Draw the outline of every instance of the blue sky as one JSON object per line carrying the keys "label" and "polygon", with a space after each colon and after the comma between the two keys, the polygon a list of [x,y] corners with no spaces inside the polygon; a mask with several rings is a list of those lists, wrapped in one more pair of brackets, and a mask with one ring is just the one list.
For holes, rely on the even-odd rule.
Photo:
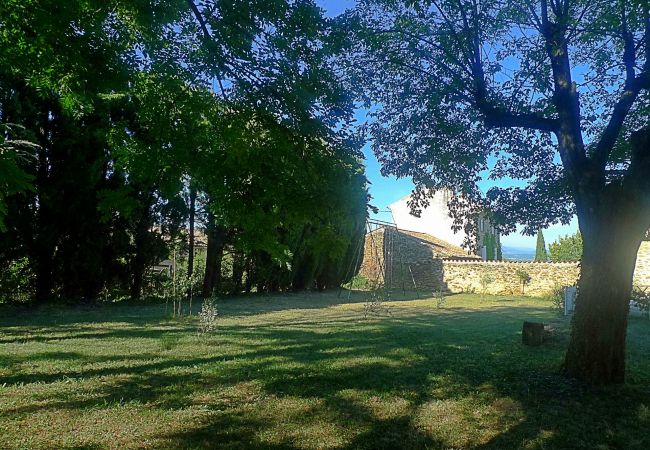
{"label": "blue sky", "polygon": [[[397,200],[410,194],[414,186],[410,178],[397,179],[393,177],[383,177],[380,172],[380,165],[373,153],[368,142],[364,149],[366,168],[366,174],[370,182],[370,193],[373,198],[372,204],[380,209],[377,219],[392,221],[391,214],[387,211],[387,206]],[[523,236],[520,232],[502,237],[502,244],[506,246],[535,249],[535,236]],[[575,219],[568,225],[554,225],[543,231],[547,244],[555,240],[560,236],[574,233],[577,229],[577,220]],[[345,9],[354,5],[354,0],[317,0],[317,2],[331,17],[342,13]],[[360,124],[366,121],[366,113],[358,110],[356,117]],[[505,179],[499,181],[499,186],[505,186],[518,184],[513,180]],[[485,180],[480,185],[481,189],[485,191],[496,183]]]}

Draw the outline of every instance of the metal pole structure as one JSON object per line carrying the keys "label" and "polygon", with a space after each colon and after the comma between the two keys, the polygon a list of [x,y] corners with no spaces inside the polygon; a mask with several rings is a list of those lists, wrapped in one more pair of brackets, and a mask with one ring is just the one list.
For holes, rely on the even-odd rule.
{"label": "metal pole structure", "polygon": [[412,280],[418,298],[421,298],[420,293],[417,287],[415,279],[410,264],[408,264],[409,270]]}
{"label": "metal pole structure", "polygon": [[[367,220],[364,226],[364,235],[363,239],[359,239],[356,246],[355,253],[351,259],[348,265],[348,269],[346,271],[344,276],[346,280],[351,274],[353,267],[357,268],[357,266],[364,242],[365,242],[365,231],[367,224]],[[343,287],[343,283],[340,284],[337,298],[340,298]],[[349,300],[349,294],[348,297]]]}
{"label": "metal pole structure", "polygon": [[[373,246],[375,250],[375,255],[377,259],[378,265],[380,270],[379,273],[384,279],[384,285],[385,283],[384,266],[379,255],[378,248],[373,235],[373,232],[370,232],[369,235],[370,236],[373,243]],[[379,280],[379,276],[378,274],[377,280]],[[377,228],[376,232],[378,230],[381,228]],[[385,233],[384,235],[384,240],[385,238]],[[384,244],[385,246],[385,241]]]}

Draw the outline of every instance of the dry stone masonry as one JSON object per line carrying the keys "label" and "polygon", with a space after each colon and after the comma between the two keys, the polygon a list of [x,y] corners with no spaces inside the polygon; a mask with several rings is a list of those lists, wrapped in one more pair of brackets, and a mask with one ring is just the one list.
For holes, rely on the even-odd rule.
{"label": "dry stone masonry", "polygon": [[[557,287],[574,285],[577,281],[579,276],[579,267],[577,263],[523,262],[489,262],[485,261],[471,262],[443,261],[443,280],[448,290],[452,292],[473,292],[493,294],[521,295],[523,290],[523,295],[542,296]],[[526,272],[530,277],[529,283],[524,286],[517,272]]]}
{"label": "dry stone masonry", "polygon": [[[434,291],[443,290],[456,293],[463,292],[514,295],[522,295],[522,282],[518,273],[524,272],[530,276],[530,280],[523,288],[524,295],[535,296],[542,296],[557,287],[575,285],[579,277],[580,269],[577,263],[483,261],[465,253],[457,247],[421,233],[415,233],[389,228],[380,228],[367,235],[360,273],[374,284],[385,284],[395,289]],[[640,247],[634,279],[635,284],[650,288],[650,242],[644,241]]]}
{"label": "dry stone masonry", "polygon": [[650,288],[650,241],[644,241],[641,245],[638,253],[634,278],[635,284],[641,286]]}

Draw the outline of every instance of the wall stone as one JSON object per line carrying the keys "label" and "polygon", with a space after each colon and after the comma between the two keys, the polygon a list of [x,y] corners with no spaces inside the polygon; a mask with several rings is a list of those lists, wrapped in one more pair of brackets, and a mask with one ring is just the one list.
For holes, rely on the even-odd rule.
{"label": "wall stone", "polygon": [[[393,289],[433,291],[442,290],[453,292],[483,292],[484,288],[481,281],[484,276],[489,276],[493,281],[487,285],[485,291],[490,294],[521,295],[522,289],[517,271],[522,270],[530,275],[531,280],[524,288],[524,295],[535,296],[545,295],[556,286],[567,286],[576,284],[579,277],[579,263],[526,262],[470,261],[437,258],[429,247],[410,237],[381,228],[366,236],[363,261],[359,272],[370,281],[371,286],[386,285]],[[638,255],[634,279],[635,284],[650,288],[650,241],[645,241],[641,245]]]}
{"label": "wall stone", "polygon": [[634,276],[634,280],[635,284],[646,287],[650,288],[650,241],[645,241],[641,243],[641,245],[637,257],[636,267]]}
{"label": "wall stone", "polygon": [[485,261],[475,262],[453,261],[442,261],[443,281],[449,291],[454,292],[473,292],[482,293],[484,289],[481,280],[486,276],[494,281],[485,285],[485,293],[491,294],[522,295],[522,285],[517,273],[520,269],[530,275],[530,281],[523,289],[524,295],[541,296],[551,291],[555,286],[567,286],[575,284],[579,276],[579,267],[577,263],[512,262],[501,262]]}
{"label": "wall stone", "polygon": [[359,273],[364,276],[373,287],[384,282],[384,228],[381,228],[365,235],[363,258],[360,266]]}
{"label": "wall stone", "polygon": [[404,287],[405,290],[421,290],[433,292],[440,290],[447,290],[446,286],[443,279],[444,277],[443,260],[437,258],[430,261],[421,261],[408,264],[404,272],[408,271],[403,278],[399,279],[402,283],[401,285],[397,283],[393,284],[393,288],[400,288]]}

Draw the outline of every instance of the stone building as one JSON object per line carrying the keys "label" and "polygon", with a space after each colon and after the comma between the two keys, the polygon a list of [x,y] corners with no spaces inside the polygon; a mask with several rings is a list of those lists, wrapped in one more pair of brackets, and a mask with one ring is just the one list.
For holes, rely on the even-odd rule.
{"label": "stone building", "polygon": [[[451,193],[447,190],[439,190],[429,200],[429,205],[421,211],[420,217],[411,216],[409,204],[411,196],[407,196],[395,202],[388,206],[391,212],[396,226],[402,230],[410,230],[435,236],[456,247],[460,247],[468,236],[463,230],[453,231],[453,220],[450,216],[448,204]],[[485,260],[494,260],[499,259],[500,247],[500,236],[498,232],[492,225],[488,217],[484,215],[478,218],[476,242],[476,255]]]}
{"label": "stone building", "polygon": [[[556,287],[576,285],[580,272],[579,263],[525,262],[483,261],[479,256],[470,254],[460,247],[425,233],[403,230],[393,226],[382,226],[366,235],[363,257],[359,273],[368,279],[370,285],[375,287],[384,286],[394,289],[415,290],[432,292],[442,290],[449,292],[482,292],[490,294],[542,296]],[[638,286],[650,289],[650,241],[643,241],[638,252],[634,283]],[[525,273],[531,278],[523,287],[520,274]]]}
{"label": "stone building", "polygon": [[399,229],[393,226],[382,226],[366,235],[362,262],[359,273],[365,277],[372,286],[384,285],[393,288],[403,288],[407,290],[420,289],[439,289],[442,284],[442,262],[448,260],[481,262],[481,257],[469,253],[461,247],[448,243],[429,234]]}

